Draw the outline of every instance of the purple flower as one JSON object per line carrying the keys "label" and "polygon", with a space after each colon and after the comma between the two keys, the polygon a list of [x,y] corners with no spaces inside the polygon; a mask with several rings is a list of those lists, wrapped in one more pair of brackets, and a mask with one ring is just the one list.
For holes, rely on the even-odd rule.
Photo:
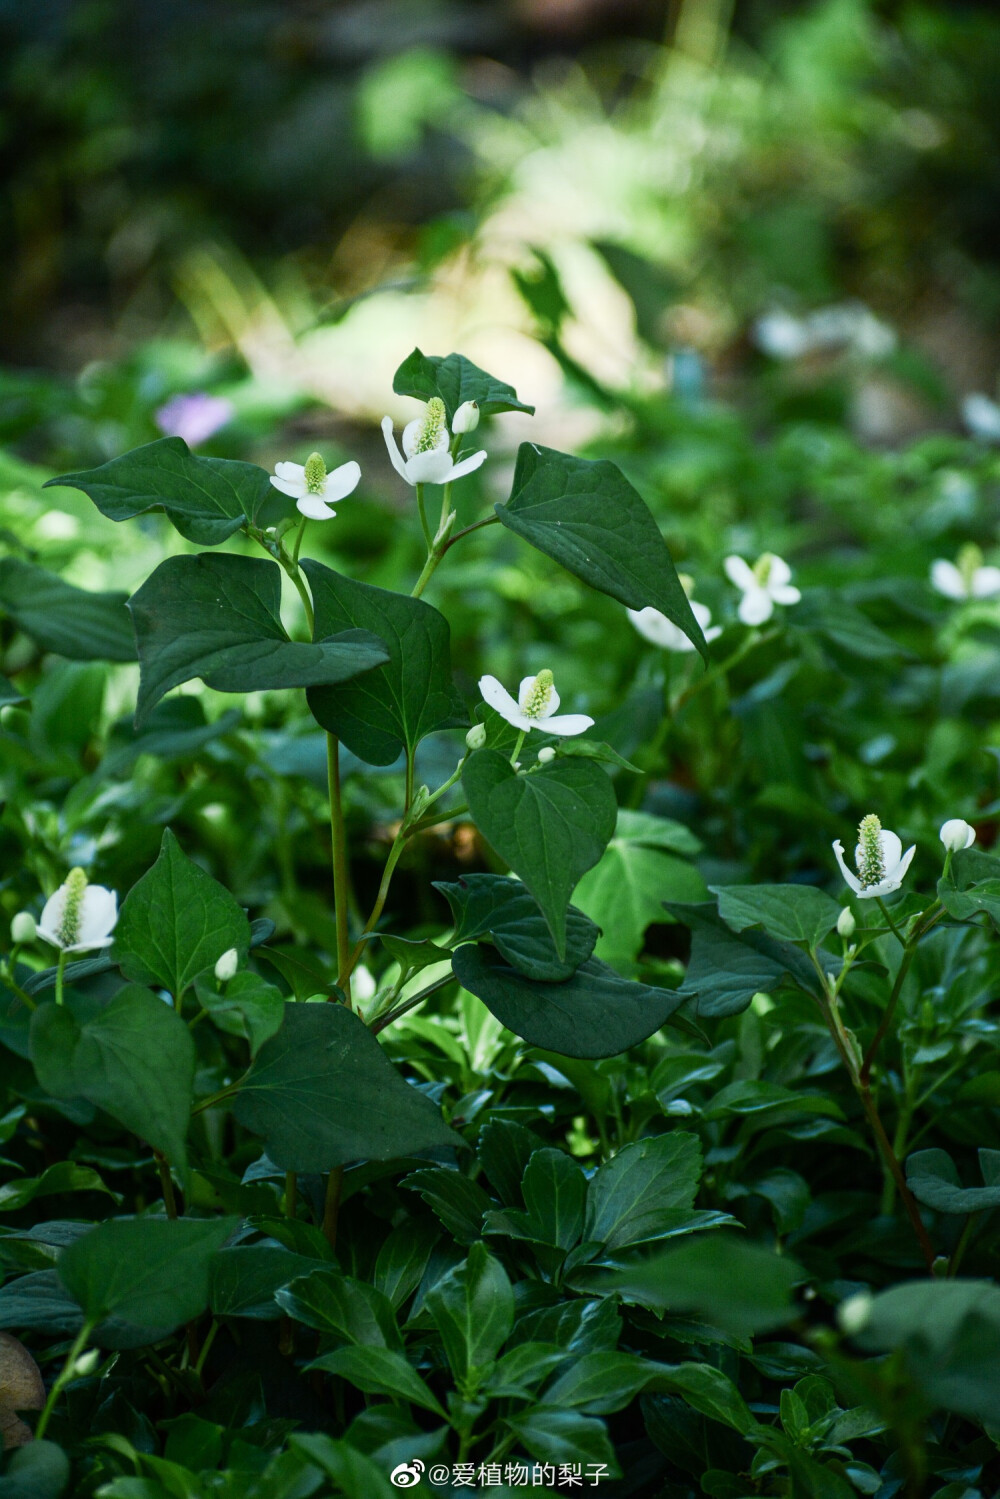
{"label": "purple flower", "polygon": [[156,423],[165,436],[178,436],[192,447],[206,440],[231,420],[235,409],[230,400],[200,392],[175,396],[156,411],[155,418]]}

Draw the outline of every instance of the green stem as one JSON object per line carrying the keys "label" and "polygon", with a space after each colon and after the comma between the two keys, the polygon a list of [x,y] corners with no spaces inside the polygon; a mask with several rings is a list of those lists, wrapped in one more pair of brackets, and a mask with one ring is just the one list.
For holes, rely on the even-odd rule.
{"label": "green stem", "polygon": [[312,637],[315,629],[313,604],[306,585],[296,564],[285,569],[299,594],[305,613],[310,637]]}
{"label": "green stem", "polygon": [[221,1325],[217,1318],[213,1320],[200,1350],[195,1365],[195,1372],[200,1381],[203,1374],[205,1364]]}
{"label": "green stem", "polygon": [[37,1007],[37,1002],[19,985],[14,976],[15,964],[13,952],[6,966],[5,965],[3,982],[20,1000],[29,1010],[34,1011]]}
{"label": "green stem", "polygon": [[166,1212],[168,1219],[175,1221],[178,1217],[178,1210],[169,1162],[163,1153],[154,1149],[154,1155],[161,1184]]}
{"label": "green stem", "polygon": [[907,940],[893,920],[881,897],[876,897],[876,902],[883,915],[890,929],[896,937],[902,947],[905,949],[907,945]]}
{"label": "green stem", "polygon": [[510,765],[515,765],[524,743],[527,731],[521,730],[510,758]]}
{"label": "green stem", "polygon": [[416,499],[419,517],[428,552],[429,555],[433,549],[433,539],[427,519],[423,484],[415,484]]}
{"label": "green stem", "polygon": [[899,998],[916,950],[916,944],[904,945],[904,951],[886,1009],[874,1037],[865,1054],[860,1071],[860,1080],[864,1087],[868,1085],[871,1069],[882,1041],[890,1027]]}
{"label": "green stem", "polygon": [[451,510],[451,483],[447,483],[443,487],[442,506],[440,515],[438,531],[441,531],[445,525]]}
{"label": "green stem", "polygon": [[334,892],[338,970],[338,986],[344,991],[347,1008],[352,1008],[350,981],[351,963],[351,949],[348,920],[349,866],[341,792],[339,753],[339,742],[335,736],[327,733],[328,782],[332,847],[332,869]]}
{"label": "green stem", "polygon": [[403,1001],[392,1010],[376,1018],[372,1023],[370,1027],[372,1034],[377,1034],[403,1015],[414,1008],[432,994],[453,981],[454,975],[450,972],[443,975],[417,994]]}
{"label": "green stem", "polygon": [[65,1385],[71,1380],[77,1362],[84,1351],[95,1324],[90,1321],[85,1321],[72,1346],[63,1365],[52,1386],[35,1430],[35,1440],[41,1440],[44,1436],[57,1401]]}
{"label": "green stem", "polygon": [[424,566],[410,596],[418,599],[422,594],[427,583],[439,564],[443,553],[433,549],[428,554]]}
{"label": "green stem", "polygon": [[292,561],[297,571],[300,550],[308,518],[303,515],[296,535],[292,553]]}
{"label": "green stem", "polygon": [[65,950],[60,950],[57,967],[55,986],[55,1003],[60,1006],[64,1004],[64,972],[67,960],[67,954]]}
{"label": "green stem", "polygon": [[499,517],[494,514],[473,523],[452,535],[446,542],[442,549],[442,555],[464,537],[482,528],[500,523]]}
{"label": "green stem", "polygon": [[396,836],[385,865],[376,900],[358,941],[351,952],[343,977],[338,977],[338,982],[342,988],[346,979],[348,981],[364,951],[366,937],[375,928],[385,906],[393,874],[406,842],[406,835],[401,832]]}

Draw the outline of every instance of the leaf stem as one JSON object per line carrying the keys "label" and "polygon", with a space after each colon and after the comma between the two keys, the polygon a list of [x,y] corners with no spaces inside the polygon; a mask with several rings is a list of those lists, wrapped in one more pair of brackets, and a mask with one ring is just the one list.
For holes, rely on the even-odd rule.
{"label": "leaf stem", "polygon": [[91,1321],[85,1321],[72,1345],[64,1363],[51,1388],[34,1432],[36,1442],[43,1438],[57,1401],[63,1389],[73,1376],[76,1364],[85,1349],[95,1324]]}
{"label": "leaf stem", "polygon": [[65,950],[61,949],[58,958],[55,985],[55,1003],[60,1006],[64,1004],[64,972],[67,960],[67,954]]}
{"label": "leaf stem", "polygon": [[429,555],[433,550],[433,539],[427,518],[425,505],[424,484],[419,483],[415,485],[416,499],[419,517],[428,553]]}
{"label": "leaf stem", "polygon": [[332,1169],[328,1175],[324,1204],[322,1231],[332,1250],[336,1248],[340,1203],[344,1171],[343,1165]]}
{"label": "leaf stem", "polygon": [[907,945],[907,940],[893,920],[882,898],[876,896],[876,902],[883,915],[890,929],[896,937],[900,944],[905,949]]}
{"label": "leaf stem", "polygon": [[376,1035],[404,1014],[415,1007],[432,994],[454,981],[454,974],[450,972],[443,975],[418,993],[401,1002],[398,1006],[375,1019],[370,1026],[371,1034]]}
{"label": "leaf stem", "polygon": [[338,987],[343,989],[348,1010],[352,1008],[350,981],[351,965],[351,949],[348,920],[349,867],[346,834],[342,804],[338,738],[327,732],[327,747],[329,804],[332,847],[332,869],[334,892],[338,971]]}
{"label": "leaf stem", "polygon": [[527,731],[521,730],[519,734],[510,758],[510,763],[512,766],[516,765],[517,760],[523,746],[526,736]]}
{"label": "leaf stem", "polygon": [[165,1207],[168,1219],[175,1220],[179,1217],[175,1192],[172,1180],[170,1164],[165,1155],[154,1148],[153,1152],[162,1189]]}

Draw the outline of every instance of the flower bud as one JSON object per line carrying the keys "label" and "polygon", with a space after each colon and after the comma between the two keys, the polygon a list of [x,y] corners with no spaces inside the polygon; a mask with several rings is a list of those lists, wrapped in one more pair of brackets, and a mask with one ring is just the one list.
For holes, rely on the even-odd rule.
{"label": "flower bud", "polygon": [[230,948],[222,954],[215,964],[214,972],[217,983],[224,984],[231,980],[236,975],[239,964],[239,957],[236,948]]}
{"label": "flower bud", "polygon": [[459,406],[452,421],[452,433],[457,434],[465,434],[473,431],[478,427],[480,419],[480,409],[477,401],[466,401]]}
{"label": "flower bud", "polygon": [[477,723],[470,728],[466,736],[466,744],[469,750],[477,750],[483,748],[486,742],[487,734],[485,726],[481,723]]}
{"label": "flower bud", "polygon": [[854,1336],[863,1331],[869,1322],[874,1298],[868,1291],[862,1291],[848,1298],[840,1304],[837,1314],[838,1322],[843,1332],[849,1336]]}
{"label": "flower bud", "polygon": [[14,916],[11,923],[10,932],[12,943],[18,946],[34,942],[36,937],[36,923],[34,918],[29,912],[21,911]]}
{"label": "flower bud", "polygon": [[836,928],[838,933],[844,940],[848,941],[854,936],[856,929],[856,920],[853,913],[849,907],[844,907],[841,911],[837,921]]}
{"label": "flower bud", "polygon": [[538,751],[537,758],[538,762],[543,765],[549,764],[555,758],[556,752],[554,747],[550,746],[544,746]]}
{"label": "flower bud", "polygon": [[941,826],[939,835],[944,848],[948,851],[954,853],[971,846],[975,840],[976,836],[975,829],[968,823],[962,819],[949,819]]}
{"label": "flower bud", "polygon": [[74,1365],[73,1370],[74,1376],[78,1378],[87,1376],[94,1372],[100,1362],[100,1352],[97,1348],[88,1350],[79,1356]]}

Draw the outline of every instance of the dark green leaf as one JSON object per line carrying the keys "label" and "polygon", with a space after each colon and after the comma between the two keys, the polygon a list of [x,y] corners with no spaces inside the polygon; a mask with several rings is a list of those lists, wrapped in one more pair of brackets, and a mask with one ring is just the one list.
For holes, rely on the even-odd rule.
{"label": "dark green leaf", "polygon": [[70,1480],[71,1470],[69,1459],[59,1446],[47,1440],[32,1440],[11,1455],[4,1474],[0,1479],[0,1499],[61,1499]]}
{"label": "dark green leaf", "polygon": [[400,1076],[362,1021],[338,1003],[288,1004],[282,1029],[261,1048],[237,1096],[234,1112],[242,1125],[265,1139],[269,1158],[283,1170],[323,1171],[358,1159],[389,1160],[441,1145],[457,1145],[462,1141],[445,1126],[435,1105]]}
{"label": "dark green leaf", "polygon": [[973,848],[958,851],[954,856],[947,876],[938,882],[938,895],[948,914],[957,920],[966,921],[981,912],[986,912],[995,928],[1000,929],[1000,859]]}
{"label": "dark green leaf", "polygon": [[598,1463],[606,1468],[606,1476],[616,1476],[620,1471],[604,1423],[600,1419],[546,1405],[537,1405],[522,1415],[507,1418],[505,1423],[533,1457],[545,1463],[587,1466]]}
{"label": "dark green leaf", "polygon": [[587,1354],[574,1361],[544,1392],[544,1401],[560,1408],[579,1409],[590,1415],[612,1414],[626,1407],[639,1392],[657,1379],[661,1366],[630,1353],[600,1351]]}
{"label": "dark green leaf", "polygon": [[[764,933],[751,930],[736,934],[722,921],[712,903],[688,905],[677,902],[666,902],[666,908],[679,920],[691,928],[693,935],[691,954],[684,982],[678,993],[681,1000],[696,996],[698,1016],[713,1017],[736,1014],[746,1009],[756,992],[772,993],[789,977],[809,994],[819,994],[818,978],[807,956],[791,943],[779,941]],[[831,957],[828,966],[840,963]]]}
{"label": "dark green leaf", "polygon": [[[390,1485],[383,1468],[347,1441],[337,1441],[322,1433],[293,1433],[288,1438],[291,1449],[330,1477],[338,1490],[349,1499],[392,1499],[397,1491]],[[297,1479],[293,1477],[293,1485],[297,1485]],[[305,1478],[303,1484],[311,1480]]]}
{"label": "dark green leaf", "polygon": [[493,750],[481,750],[470,755],[461,778],[474,822],[498,854],[521,879],[544,913],[560,961],[565,959],[567,948],[566,916],[570,897],[582,874],[597,862],[614,831],[617,809],[614,793],[607,775],[593,761],[557,761],[532,774],[518,774],[503,755]]}
{"label": "dark green leaf", "polygon": [[440,1237],[439,1231],[431,1223],[408,1218],[390,1233],[380,1248],[373,1273],[373,1283],[389,1300],[395,1310],[399,1310],[418,1287],[426,1270],[433,1249]]}
{"label": "dark green leaf", "polygon": [[567,942],[565,963],[559,960],[544,917],[537,903],[521,882],[502,875],[476,873],[463,876],[455,883],[436,882],[435,886],[448,900],[455,922],[454,942],[460,943],[488,937],[508,963],[528,977],[548,982],[569,978],[578,966],[591,956],[599,930],[588,918],[571,906],[567,912]]}
{"label": "dark green leaf", "polygon": [[910,654],[870,621],[864,614],[833,591],[814,589],[808,592],[796,608],[794,618],[795,626],[826,639],[829,643],[854,657],[875,661],[888,661]]}
{"label": "dark green leaf", "polygon": [[0,1186],[0,1212],[15,1212],[36,1198],[85,1191],[105,1193],[114,1196],[94,1169],[68,1161],[61,1161],[47,1168],[40,1176],[32,1178],[26,1177],[16,1178]]}
{"label": "dark green leaf", "polygon": [[980,1168],[985,1185],[980,1188],[963,1188],[954,1161],[944,1150],[934,1148],[913,1153],[906,1161],[907,1186],[918,1200],[940,1212],[965,1214],[1000,1207],[1000,1151],[982,1148],[978,1152]]}
{"label": "dark green leaf", "polygon": [[114,521],[123,521],[154,509],[163,509],[182,536],[198,545],[218,545],[249,520],[254,520],[263,504],[273,493],[267,472],[254,464],[193,455],[181,438],[169,436],[141,446],[93,470],[64,475],[48,481],[45,486],[73,487],[87,493],[101,512]]}
{"label": "dark green leaf", "polygon": [[523,1201],[521,1183],[526,1166],[532,1154],[543,1145],[539,1136],[521,1124],[493,1116],[487,1120],[480,1134],[477,1146],[477,1155],[487,1178],[503,1203],[509,1206],[520,1206]]}
{"label": "dark green leaf", "polygon": [[157,861],[130,891],[124,902],[116,929],[112,956],[129,980],[165,987],[177,999],[199,974],[207,972],[227,950],[235,948],[242,962],[249,949],[250,927],[243,909],[223,886],[185,855],[172,831],[165,829]]}
{"label": "dark green leaf", "polygon": [[27,697],[14,686],[6,676],[0,674],[0,708],[27,702]]}
{"label": "dark green leaf", "polygon": [[655,1034],[685,999],[681,992],[660,989],[623,979],[612,969],[593,957],[579,967],[568,981],[557,983],[533,982],[492,955],[490,948],[465,943],[452,954],[453,971],[462,986],[482,1000],[501,1023],[530,1044],[570,1057],[591,1058],[615,1056]]}
{"label": "dark green leaf", "polygon": [[608,460],[587,460],[528,443],[520,445],[510,501],[495,507],[499,521],[592,586],[636,610],[653,605],[682,630],[707,660],[707,647],[664,540],[645,502],[616,466]]}
{"label": "dark green leaf", "polygon": [[54,1269],[37,1271],[11,1280],[0,1289],[0,1328],[12,1328],[22,1331],[35,1331],[54,1336],[73,1335],[79,1330],[82,1319],[78,1304],[67,1294]]}
{"label": "dark green leaf", "polygon": [[461,1382],[473,1369],[481,1368],[496,1359],[514,1324],[514,1294],[504,1270],[480,1242],[473,1245],[466,1261],[441,1278],[427,1294],[425,1304],[440,1334],[454,1377]]}
{"label": "dark green leaf", "polygon": [[339,634],[326,630],[314,643],[290,641],[280,618],[281,572],[277,564],[263,559],[205,553],[194,556],[174,556],[161,563],[129,602],[137,642],[141,676],[135,723],[140,726],[156,703],[174,686],[200,676],[214,691],[233,692],[313,686],[339,682],[369,671],[386,660],[387,653],[380,640],[368,632],[351,629]]}
{"label": "dark green leaf", "polygon": [[387,932],[380,932],[376,934],[386,950],[404,971],[415,972],[441,962],[450,960],[452,950],[441,947],[429,939],[411,940]]}
{"label": "dark green leaf", "polygon": [[693,1209],[702,1166],[701,1147],[697,1136],[681,1132],[649,1137],[629,1144],[601,1166],[588,1184],[583,1240],[600,1244],[609,1252],[658,1237],[668,1212]]}
{"label": "dark green leaf", "polygon": [[842,908],[821,890],[801,885],[762,885],[710,887],[718,899],[719,914],[732,931],[741,932],[750,927],[761,926],[771,937],[813,948],[835,927]]}
{"label": "dark green leaf", "polygon": [[211,1260],[209,1282],[209,1307],[217,1316],[236,1316],[258,1320],[277,1320],[282,1313],[275,1299],[275,1293],[292,1281],[309,1273],[315,1266],[315,1261],[278,1246],[254,1244],[221,1249]]}
{"label": "dark green leaf", "polygon": [[210,1262],[236,1225],[236,1219],[201,1220],[141,1218],[111,1220],[97,1226],[63,1251],[57,1266],[59,1279],[81,1307],[85,1317],[94,1324],[112,1315],[146,1330],[166,1332],[199,1315],[208,1305]]}
{"label": "dark green leaf", "polygon": [[31,1057],[42,1088],[60,1099],[86,1098],[165,1155],[181,1171],[186,1165],[185,1138],[191,1103],[195,1060],[194,1047],[189,1031],[175,1011],[147,989],[128,984],[100,1009],[92,1001],[70,994],[62,1007],[48,1002],[35,1009],[31,1024]]}
{"label": "dark green leaf", "polygon": [[425,602],[349,579],[311,559],[303,563],[314,599],[317,638],[352,629],[370,633],[381,641],[389,660],[359,681],[309,691],[309,707],[322,727],[335,734],[358,758],[375,765],[391,764],[404,749],[412,751],[424,736],[443,728],[466,723],[464,708],[451,680],[450,631],[446,618]]}
{"label": "dark green leaf", "polygon": [[431,1167],[414,1172],[403,1179],[402,1185],[419,1193],[447,1229],[462,1244],[473,1244],[481,1237],[483,1214],[494,1205],[481,1186],[459,1172],[438,1167]]}
{"label": "dark green leaf", "polygon": [[243,1037],[250,1042],[251,1055],[255,1055],[261,1045],[279,1030],[284,1018],[285,1001],[279,989],[252,971],[238,972],[226,985],[224,992],[219,992],[209,981],[195,980],[195,989],[198,1000],[220,1030],[226,1033]]}
{"label": "dark green leaf", "polygon": [[655,1384],[657,1389],[677,1394],[696,1410],[713,1420],[719,1421],[743,1435],[755,1429],[758,1424],[735,1384],[723,1371],[703,1363],[684,1362],[673,1366],[658,1365]]}
{"label": "dark green leaf", "polygon": [[297,1321],[320,1332],[332,1333],[354,1344],[390,1348],[402,1352],[402,1344],[392,1306],[387,1297],[373,1286],[329,1268],[314,1269],[278,1292],[277,1300],[283,1310]]}
{"label": "dark green leaf", "polygon": [[523,1191],[527,1212],[525,1216],[533,1237],[542,1243],[569,1250],[578,1242],[583,1228],[587,1186],[582,1170],[572,1158],[560,1150],[546,1148],[535,1152],[526,1166],[523,1181]]}
{"label": "dark green leaf", "polygon": [[793,1318],[792,1292],[804,1274],[793,1260],[727,1234],[714,1234],[676,1246],[644,1264],[608,1274],[605,1283],[607,1289],[615,1288],[624,1298],[658,1310],[696,1312],[709,1322],[739,1337],[785,1324]]}
{"label": "dark green leaf", "polygon": [[443,1417],[445,1412],[427,1386],[402,1353],[386,1348],[367,1345],[344,1347],[321,1357],[307,1367],[320,1370],[344,1378],[366,1393],[386,1395],[410,1402]]}
{"label": "dark green leaf", "polygon": [[426,401],[436,396],[444,401],[450,423],[459,406],[468,401],[476,401],[483,416],[513,411],[533,414],[536,407],[520,402],[513,387],[483,371],[463,356],[455,353],[444,356],[426,356],[417,348],[397,368],[392,387],[396,393],[410,396]]}
{"label": "dark green leaf", "polygon": [[[131,661],[136,659],[136,647],[126,606],[127,594],[117,592],[91,592],[75,587],[40,567],[18,558],[8,557],[0,560],[0,609],[9,614],[16,624],[42,648],[75,660]],[[20,701],[20,695],[7,683],[6,703]]]}

